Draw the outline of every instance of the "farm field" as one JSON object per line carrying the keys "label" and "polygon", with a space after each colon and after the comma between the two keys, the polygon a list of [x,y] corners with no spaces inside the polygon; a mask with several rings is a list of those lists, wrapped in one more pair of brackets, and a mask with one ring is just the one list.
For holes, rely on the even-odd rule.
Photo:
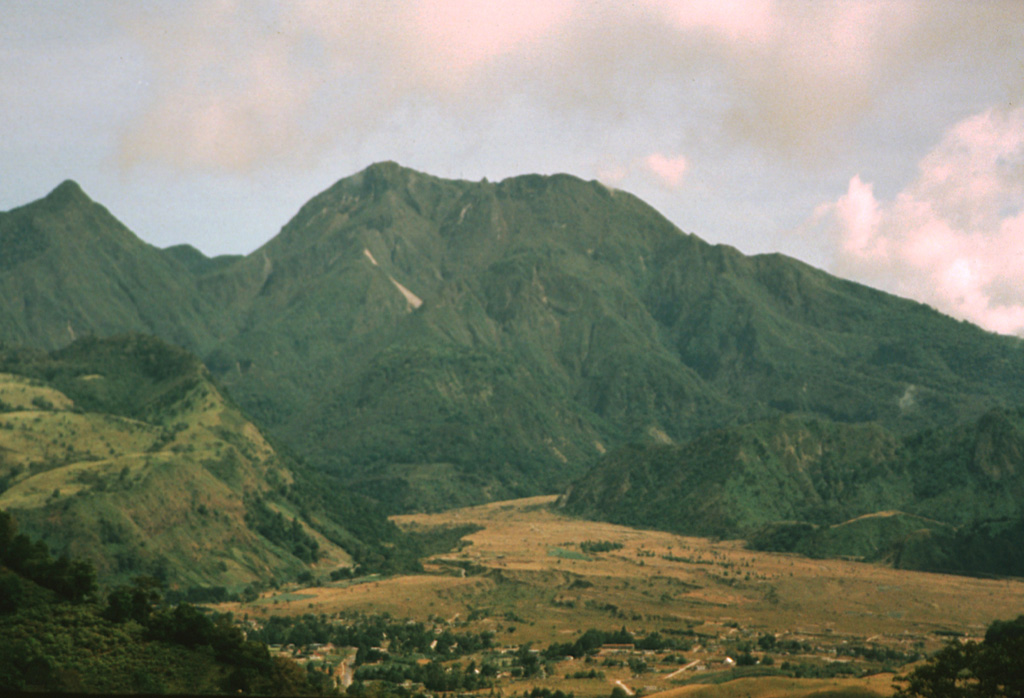
{"label": "farm field", "polygon": [[272,615],[305,615],[338,620],[382,613],[455,631],[494,634],[494,662],[527,646],[542,651],[553,643],[571,643],[589,628],[611,633],[623,629],[638,638],[656,635],[670,640],[674,649],[644,650],[631,646],[605,647],[589,658],[547,657],[544,671],[531,677],[517,677],[515,671],[499,673],[494,686],[502,691],[559,690],[579,696],[606,695],[617,685],[630,692],[701,696],[826,694],[835,690],[891,694],[893,673],[938,649],[952,637],[980,638],[989,622],[1019,615],[1024,597],[1024,580],[982,579],[903,571],[853,561],[808,559],[792,555],[748,551],[740,541],[715,541],[573,519],[558,513],[556,497],[536,497],[445,512],[394,517],[399,526],[410,529],[473,525],[480,529],[464,537],[460,549],[427,559],[424,574],[388,578],[376,577],[268,592],[255,602],[221,606],[255,622]]}

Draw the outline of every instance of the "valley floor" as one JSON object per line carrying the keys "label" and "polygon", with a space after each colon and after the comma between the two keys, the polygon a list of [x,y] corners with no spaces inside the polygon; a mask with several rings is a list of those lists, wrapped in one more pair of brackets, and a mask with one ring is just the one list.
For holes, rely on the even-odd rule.
{"label": "valley floor", "polygon": [[[461,632],[494,633],[495,648],[472,658],[476,662],[491,661],[500,668],[494,686],[505,693],[543,689],[585,696],[609,695],[616,685],[629,693],[716,696],[798,695],[819,691],[892,693],[892,677],[954,638],[980,638],[991,621],[1019,615],[1024,581],[1017,579],[983,579],[903,571],[853,561],[808,559],[792,555],[748,551],[737,541],[713,541],[574,519],[558,513],[555,497],[538,497],[434,514],[395,517],[407,529],[473,524],[481,528],[463,539],[462,549],[427,559],[425,574],[387,578],[365,578],[300,589],[276,590],[251,603],[222,605],[255,625],[271,615],[311,615],[336,620],[383,613]],[[592,658],[547,657],[539,674],[522,677],[501,657],[575,641],[588,628],[611,632],[624,628],[638,639],[655,633],[675,644],[672,649],[644,650],[634,646],[604,646]]]}

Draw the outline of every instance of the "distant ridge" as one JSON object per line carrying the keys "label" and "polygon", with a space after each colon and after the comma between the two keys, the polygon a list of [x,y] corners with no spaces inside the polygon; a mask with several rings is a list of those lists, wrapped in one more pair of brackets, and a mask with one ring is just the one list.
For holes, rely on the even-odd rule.
{"label": "distant ridge", "polygon": [[242,255],[222,255],[212,258],[207,257],[199,250],[189,244],[180,244],[161,249],[163,254],[183,266],[193,274],[203,274],[215,271],[228,265],[242,258]]}
{"label": "distant ridge", "polygon": [[88,204],[93,203],[91,199],[87,196],[78,183],[70,179],[62,182],[47,195],[44,200],[48,201],[54,204],[61,205]]}

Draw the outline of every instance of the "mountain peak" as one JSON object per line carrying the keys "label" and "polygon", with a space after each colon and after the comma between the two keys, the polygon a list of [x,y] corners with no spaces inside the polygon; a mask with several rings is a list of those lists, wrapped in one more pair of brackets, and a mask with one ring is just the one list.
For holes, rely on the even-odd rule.
{"label": "mountain peak", "polygon": [[55,188],[46,196],[44,200],[54,204],[66,205],[73,204],[83,204],[92,203],[92,201],[85,193],[77,182],[69,179],[64,181]]}
{"label": "mountain peak", "polygon": [[427,176],[408,168],[404,167],[393,161],[382,161],[371,165],[358,174],[356,178],[364,188],[374,192],[378,192],[408,187],[415,179]]}
{"label": "mountain peak", "polygon": [[[373,164],[356,173],[336,181],[331,187],[320,195],[331,197],[338,195],[348,195],[376,197],[385,192],[406,188],[418,177],[428,177],[413,170],[404,167],[393,161],[382,161]],[[319,205],[320,197],[316,197],[306,205]]]}
{"label": "mountain peak", "polygon": [[403,173],[414,172],[409,168],[405,167],[394,161],[386,160],[374,163],[368,166],[363,170],[363,174],[374,174],[379,176],[394,175]]}

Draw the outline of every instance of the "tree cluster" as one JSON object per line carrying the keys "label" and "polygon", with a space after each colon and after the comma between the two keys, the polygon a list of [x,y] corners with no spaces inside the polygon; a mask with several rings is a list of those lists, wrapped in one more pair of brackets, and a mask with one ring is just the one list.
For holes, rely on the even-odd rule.
{"label": "tree cluster", "polygon": [[604,631],[596,629],[589,629],[572,643],[552,643],[544,652],[545,658],[552,659],[568,656],[579,658],[596,653],[605,644],[629,644],[640,650],[689,649],[689,642],[662,637],[659,633],[653,632],[641,638],[637,638],[623,627],[617,631]]}
{"label": "tree cluster", "polygon": [[401,684],[406,681],[423,684],[426,689],[439,692],[472,691],[491,686],[496,670],[488,665],[479,669],[472,663],[465,669],[457,664],[447,667],[437,660],[425,664],[419,664],[411,662],[389,662],[377,665],[365,665],[356,670],[355,679],[361,681],[385,681],[392,684]]}
{"label": "tree cluster", "polygon": [[[61,599],[77,603],[89,598],[96,591],[95,572],[90,563],[80,560],[72,560],[63,555],[54,560],[44,542],[31,540],[27,535],[18,533],[16,520],[8,512],[0,511],[0,566],[8,568],[17,575],[53,592]],[[14,577],[4,575],[0,580],[0,612],[11,612],[17,610],[24,590],[21,581]]]}
{"label": "tree cluster", "polygon": [[271,510],[260,497],[248,497],[245,502],[246,506],[245,521],[249,528],[270,541],[282,547],[299,559],[307,563],[314,563],[320,558],[319,543],[306,533],[302,525],[294,517],[289,523],[282,514]]}
{"label": "tree cluster", "polygon": [[1024,698],[1024,614],[1013,620],[994,622],[988,627],[983,643],[952,641],[924,664],[897,682],[904,684],[898,687],[897,697],[903,698]]}
{"label": "tree cluster", "polygon": [[16,522],[9,513],[0,511],[0,691],[33,689],[50,691],[109,692],[163,691],[197,685],[202,692],[219,691],[283,695],[308,695],[330,692],[326,677],[306,671],[290,660],[271,657],[266,645],[247,639],[229,615],[208,615],[190,604],[167,604],[162,597],[162,581],[152,577],[138,577],[133,584],[111,588],[102,604],[95,603],[96,589],[93,567],[84,561],[51,557],[45,545],[17,532]]}
{"label": "tree cluster", "polygon": [[363,616],[348,624],[331,623],[326,617],[307,614],[300,617],[273,616],[269,618],[261,629],[253,631],[250,635],[252,639],[269,644],[304,646],[315,643],[326,643],[357,648],[356,664],[383,659],[384,653],[379,649],[383,644],[388,644],[388,654],[395,656],[414,654],[429,655],[440,658],[453,658],[493,648],[494,634],[488,631],[480,633],[454,632],[446,628],[439,630],[423,623],[399,621],[385,615]]}

